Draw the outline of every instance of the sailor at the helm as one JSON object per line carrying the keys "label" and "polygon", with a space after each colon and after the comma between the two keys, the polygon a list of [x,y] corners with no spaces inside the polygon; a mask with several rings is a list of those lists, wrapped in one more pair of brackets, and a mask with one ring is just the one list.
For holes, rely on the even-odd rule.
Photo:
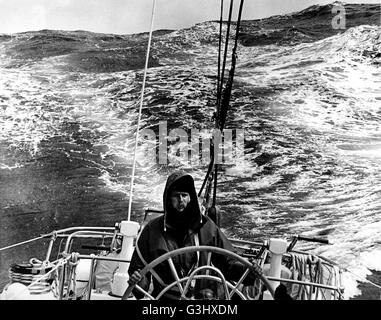
{"label": "sailor at the helm", "polygon": [[[200,245],[220,247],[230,251],[234,251],[233,246],[213,221],[201,212],[192,176],[177,171],[168,177],[163,196],[164,215],[150,221],[144,228],[137,242],[128,271],[130,275],[129,285],[138,283],[143,289],[148,290],[151,280],[146,277],[141,277],[140,271],[144,266],[165,253],[182,247]],[[180,277],[187,276],[197,266],[206,265],[206,258],[203,254],[192,253],[174,258],[175,267]],[[221,255],[215,257],[212,263],[223,272],[227,280],[239,280],[246,268],[240,263]],[[174,280],[166,262],[155,267],[155,271],[162,281],[158,281],[154,276],[152,279],[153,289],[152,296],[156,295],[164,288],[163,284],[171,284]],[[206,288],[199,287],[196,292],[212,299],[218,290],[211,291],[211,286],[207,284]],[[174,288],[165,295],[162,299],[179,299],[180,293]],[[245,280],[244,284],[253,284],[255,276],[251,273]],[[133,294],[140,299],[139,293],[136,289]]]}

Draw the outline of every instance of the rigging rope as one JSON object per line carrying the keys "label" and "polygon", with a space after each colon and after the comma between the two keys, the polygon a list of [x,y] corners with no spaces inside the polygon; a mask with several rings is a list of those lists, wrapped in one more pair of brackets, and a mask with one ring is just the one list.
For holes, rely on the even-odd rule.
{"label": "rigging rope", "polygon": [[220,109],[220,113],[218,116],[218,118],[221,132],[224,128],[226,119],[227,112],[229,107],[229,102],[230,102],[233,83],[236,64],[237,52],[236,54],[237,49],[239,32],[240,24],[241,19],[244,0],[241,0],[240,5],[236,28],[235,43],[232,52],[232,57],[231,68],[229,72],[229,77],[226,84],[221,103]]}
{"label": "rigging rope", "polygon": [[128,209],[128,221],[130,221],[131,216],[132,202],[134,182],[136,162],[136,157],[138,141],[140,125],[142,111],[144,95],[146,79],[149,59],[149,55],[151,47],[152,36],[156,4],[156,0],[153,0],[151,19],[151,23],[150,28],[149,37],[146,55],[145,65],[142,88],[141,93],[139,110],[137,126],[137,130],[135,140],[134,154],[133,161],[133,165],[130,186],[129,206]]}
{"label": "rigging rope", "polygon": [[[198,197],[200,197],[205,186],[207,182],[211,172],[212,172],[214,161],[214,152],[212,152],[211,155],[211,161],[210,161],[207,173],[205,177],[202,185],[198,193]],[[213,149],[212,146],[211,149]]]}
{"label": "rigging rope", "polygon": [[224,79],[225,68],[226,64],[227,57],[228,45],[230,33],[231,20],[234,0],[231,0],[230,3],[229,13],[227,27],[225,43],[224,55],[222,67],[221,78],[220,80],[219,97],[217,97],[218,101],[217,108],[216,127],[218,127],[218,120],[220,111],[221,103],[221,96]]}
{"label": "rigging rope", "polygon": [[[238,41],[240,23],[242,15],[244,0],[241,0],[239,10],[237,21],[236,30],[235,41],[232,56],[231,68],[229,72],[229,78],[224,89],[222,99],[221,99],[224,77],[225,67],[227,56],[228,45],[230,33],[231,19],[233,4],[233,0],[231,0],[230,5],[228,23],[225,46],[224,58],[222,70],[222,75],[220,81],[220,87],[217,93],[218,97],[217,98],[216,126],[216,128],[222,132],[224,128],[227,112],[229,105],[234,77],[235,68],[236,60],[236,52]],[[214,164],[214,178],[213,201],[213,208],[216,204],[218,169],[218,164]],[[215,142],[214,148],[218,148],[218,146]]]}
{"label": "rigging rope", "polygon": [[[220,103],[221,93],[222,88],[221,87],[221,66],[222,32],[223,14],[224,4],[224,0],[220,1],[221,6],[220,11],[219,30],[219,34],[218,57],[217,80],[217,92],[216,109],[217,109],[214,114],[215,119],[216,123],[216,128],[218,124],[218,112]],[[198,194],[198,197],[200,197],[205,186],[207,181],[208,181],[210,174],[212,171],[214,163],[214,147],[213,140],[210,148],[211,152],[211,159],[209,165],[208,170]]]}
{"label": "rigging rope", "polygon": [[[215,118],[215,127],[218,128],[218,122],[219,108],[221,101],[221,97],[223,83],[224,71],[221,78],[221,63],[222,41],[222,30],[223,18],[224,4],[224,0],[221,0],[220,16],[219,25],[219,35],[218,58],[217,83],[216,110],[213,117]],[[199,191],[198,196],[200,197],[205,186],[213,169],[214,165],[214,145],[213,140],[210,147],[211,153],[211,159],[209,165],[208,170],[206,174],[202,185]],[[223,71],[225,68],[226,61],[227,55],[227,44],[229,37],[230,24],[231,20],[232,6],[233,0],[231,0],[230,6],[228,26],[227,36],[227,40],[225,43],[225,47],[223,63]],[[207,197],[206,193],[204,197]]]}
{"label": "rigging rope", "polygon": [[55,266],[48,272],[42,275],[37,279],[27,286],[29,288],[33,287],[36,284],[42,280],[46,278],[60,267],[63,266],[68,263],[68,262],[71,258],[71,256],[67,256],[69,257],[62,258],[57,262],[56,266]]}
{"label": "rigging rope", "polygon": [[221,0],[220,20],[219,23],[220,23],[219,30],[219,34],[218,59],[218,63],[217,82],[217,104],[218,106],[220,102],[219,99],[221,95],[220,91],[221,89],[220,83],[221,75],[221,58],[222,38],[222,30],[223,12],[224,0]]}
{"label": "rigging rope", "polygon": [[374,286],[375,287],[381,290],[381,286],[363,277],[358,275],[355,273],[351,271],[346,268],[343,268],[343,270],[350,273],[355,276],[360,280],[362,280],[362,281]]}
{"label": "rigging rope", "polygon": [[31,239],[18,243],[11,245],[10,245],[6,247],[0,248],[0,252],[5,250],[19,246],[25,244],[36,241],[37,240],[39,240],[47,237],[51,235],[45,235]]}
{"label": "rigging rope", "polygon": [[332,261],[332,260],[322,256],[319,256],[320,258],[329,263],[337,266],[341,269],[349,273],[350,273],[358,278],[358,279],[368,283],[379,289],[381,289],[381,286],[361,276],[360,276],[346,268],[340,267],[340,265],[336,262]]}
{"label": "rigging rope", "polygon": [[[319,295],[326,300],[331,299],[331,295],[339,294],[341,297],[340,289],[338,285],[335,284],[339,282],[337,278],[338,276],[336,272],[337,266],[329,264],[323,264],[322,260],[318,256],[295,253],[290,253],[291,262],[290,269],[292,273],[291,279],[305,282],[305,285],[297,284],[291,284],[291,296],[297,300],[305,300],[318,299]],[[336,293],[332,289],[328,289],[308,286],[308,283],[316,283],[329,286],[337,287]]]}
{"label": "rigging rope", "polygon": [[[307,256],[294,253],[290,253],[292,263],[293,279],[303,279],[309,274],[311,278],[314,275],[316,279],[311,279],[311,282],[315,282],[323,284],[325,283],[328,284],[335,281],[336,276],[333,271],[333,267],[335,267],[352,274],[360,280],[372,286],[381,290],[381,286],[351,271],[347,268],[343,268],[335,262],[324,257],[320,256],[316,256],[314,261],[311,254]],[[307,293],[306,287],[300,285],[297,297],[301,297]],[[311,269],[307,272],[307,265],[311,266],[311,262],[317,266],[312,273]],[[322,289],[318,289],[323,297],[325,297],[324,290]],[[323,263],[320,261],[325,261],[326,263],[323,269]]]}

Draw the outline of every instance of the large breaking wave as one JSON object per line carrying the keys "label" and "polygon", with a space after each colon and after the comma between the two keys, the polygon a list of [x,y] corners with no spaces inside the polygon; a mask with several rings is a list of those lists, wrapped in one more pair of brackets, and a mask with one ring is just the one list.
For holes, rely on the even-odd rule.
{"label": "large breaking wave", "polygon": [[[294,14],[244,22],[240,37],[239,54],[232,102],[227,124],[228,128],[245,130],[245,164],[240,167],[223,166],[218,196],[223,215],[222,224],[227,234],[246,239],[302,234],[328,237],[334,245],[309,247],[363,276],[380,269],[381,217],[381,111],[381,41],[379,21],[380,5],[347,5],[347,30],[332,29],[332,5],[314,6]],[[138,108],[147,38],[147,34],[127,35],[96,34],[84,31],[42,31],[0,36],[0,151],[1,246],[19,241],[53,229],[79,224],[111,225],[127,216],[128,195]],[[218,23],[209,21],[184,30],[163,30],[155,31],[148,75],[142,126],[157,131],[159,121],[167,121],[168,128],[200,129],[213,127],[213,119],[217,65]],[[145,207],[161,207],[161,195],[167,175],[176,168],[182,167],[195,175],[199,187],[206,170],[206,165],[191,166],[170,149],[171,165],[144,164],[144,151],[139,149],[136,186],[133,207],[133,218],[141,221]],[[12,253],[1,260],[1,281],[6,281],[8,264],[16,258]],[[348,274],[346,278],[348,297],[358,294],[355,279]],[[18,259],[24,260],[40,248],[30,247],[16,253]]]}

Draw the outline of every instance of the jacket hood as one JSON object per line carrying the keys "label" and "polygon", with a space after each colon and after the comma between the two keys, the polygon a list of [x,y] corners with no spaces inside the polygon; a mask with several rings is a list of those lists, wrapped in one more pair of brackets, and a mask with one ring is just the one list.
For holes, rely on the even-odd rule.
{"label": "jacket hood", "polygon": [[197,194],[194,183],[194,180],[192,176],[183,172],[175,172],[168,177],[164,191],[163,196],[164,220],[164,232],[168,228],[174,229],[178,229],[178,213],[173,210],[170,202],[169,195],[174,186],[181,186],[181,191],[187,191],[190,195],[190,202],[187,207],[185,212],[186,216],[186,222],[187,228],[193,230],[197,230],[201,225],[202,219],[202,215],[199,203]]}

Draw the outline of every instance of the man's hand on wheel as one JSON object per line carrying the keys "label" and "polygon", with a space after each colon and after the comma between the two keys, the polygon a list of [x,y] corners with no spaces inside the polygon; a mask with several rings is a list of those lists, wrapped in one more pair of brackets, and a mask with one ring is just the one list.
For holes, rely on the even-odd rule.
{"label": "man's hand on wheel", "polygon": [[142,278],[141,274],[140,273],[141,270],[139,269],[135,271],[134,272],[130,277],[128,281],[129,286],[130,285],[134,285],[140,282]]}

